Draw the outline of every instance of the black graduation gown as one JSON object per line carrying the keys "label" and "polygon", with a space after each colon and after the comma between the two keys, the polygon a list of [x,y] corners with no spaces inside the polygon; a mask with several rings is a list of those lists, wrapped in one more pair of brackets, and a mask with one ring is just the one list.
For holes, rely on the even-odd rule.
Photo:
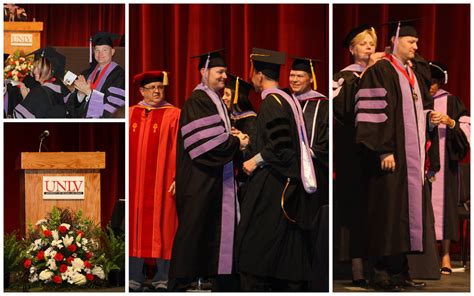
{"label": "black graduation gown", "polygon": [[[428,124],[424,121],[423,105],[427,106],[429,102],[417,102],[419,113],[415,114],[413,110],[415,105],[411,95],[407,97],[409,103],[402,104],[402,91],[398,73],[388,60],[383,59],[366,71],[359,85],[360,98],[356,105],[360,103],[356,117],[356,142],[362,144],[365,148],[364,163],[364,177],[368,185],[368,210],[367,214],[368,222],[367,233],[368,255],[375,256],[387,256],[425,249],[426,237],[429,218],[432,214],[428,181],[424,181],[423,159],[426,153],[420,153],[419,141],[424,140],[421,135],[427,130],[427,126],[417,126],[421,123]],[[397,168],[393,173],[380,170],[380,155],[393,152]],[[417,74],[416,78],[418,85],[418,98],[430,98],[423,80]],[[410,200],[409,188],[414,188],[419,192]],[[415,136],[406,137],[404,133],[415,133]],[[426,137],[432,136],[435,129],[431,133],[425,132]],[[419,152],[412,153],[405,150],[412,149]],[[417,156],[420,161],[411,161]],[[409,145],[412,141],[417,144]],[[416,185],[409,186],[409,182]]]}
{"label": "black graduation gown", "polygon": [[[236,154],[234,160],[234,168],[236,171],[236,180],[241,186],[245,186],[244,182],[248,181],[248,175],[244,173],[242,167],[244,162],[250,158],[250,151],[246,150]],[[256,116],[248,116],[234,121],[234,127],[239,130],[243,133],[248,135],[251,142],[255,132]],[[241,202],[241,192],[239,192],[239,202]],[[238,188],[241,189],[241,187]]]}
{"label": "black graduation gown", "polygon": [[16,106],[13,112],[13,116],[16,118],[65,118],[67,115],[66,107],[64,101],[65,96],[68,92],[64,85],[60,83],[46,83],[38,87],[33,87],[23,101]]}
{"label": "black graduation gown", "polygon": [[348,229],[348,236],[343,236],[346,232],[342,231],[335,239],[340,241],[336,247],[339,248],[336,257],[340,259],[359,258],[366,256],[366,219],[367,197],[362,180],[362,161],[361,150],[355,141],[355,118],[354,114],[355,98],[360,78],[359,77],[360,72],[346,71],[344,70],[333,75],[333,81],[343,83],[337,94],[333,99],[334,129],[333,137],[334,141],[334,162],[335,178],[333,182],[334,194],[334,217],[335,225],[341,225],[342,229]]}
{"label": "black graduation gown", "polygon": [[[4,116],[9,118],[13,118],[13,112],[16,106],[23,101],[23,98],[20,91],[19,87],[14,86],[10,83],[6,83],[4,91],[4,103],[5,101],[4,110]],[[32,76],[28,75],[22,81],[25,85],[25,86],[31,90],[32,88],[41,86],[41,84],[35,80]]]}
{"label": "black graduation gown", "polygon": [[277,101],[272,95],[268,95],[262,103],[257,117],[255,137],[252,141],[252,154],[260,153],[267,165],[256,169],[250,178],[246,192],[241,205],[241,219],[237,229],[236,240],[236,255],[238,271],[257,276],[269,277],[286,280],[300,281],[311,280],[310,246],[308,232],[301,229],[298,225],[291,222],[285,217],[281,207],[281,198],[289,177],[291,181],[285,193],[285,207],[290,217],[295,217],[296,213],[292,211],[293,206],[299,202],[302,197],[306,197],[300,177],[300,163],[299,140],[296,125],[290,105],[279,95]]}
{"label": "black graduation gown", "polygon": [[[204,277],[218,274],[219,255],[221,247],[221,227],[223,192],[223,174],[224,166],[233,160],[234,155],[239,149],[240,142],[237,137],[229,136],[223,143],[191,160],[190,154],[191,150],[203,144],[209,143],[211,138],[203,138],[185,149],[185,140],[213,127],[223,127],[224,123],[219,119],[210,125],[202,122],[203,118],[211,116],[218,116],[217,108],[206,93],[201,90],[195,90],[183,106],[181,113],[177,146],[176,183],[176,206],[178,218],[178,228],[174,240],[169,275],[169,279]],[[183,137],[183,127],[199,122],[199,127]]]}
{"label": "black graduation gown", "polygon": [[[329,172],[329,121],[329,102],[325,97],[301,102],[304,118],[308,141],[310,141],[314,131],[314,139],[311,148],[313,152],[313,159],[318,187],[317,192],[313,193],[316,197],[315,200],[318,200],[319,205],[323,205],[328,204],[329,186],[328,182]],[[316,121],[313,125],[316,109],[319,102],[318,114],[316,116]]]}
{"label": "black graduation gown", "polygon": [[[329,272],[329,207],[327,207],[329,200],[329,169],[328,165],[329,157],[329,101],[325,98],[317,98],[304,101],[301,101],[308,141],[311,141],[314,133],[313,143],[311,147],[313,154],[313,159],[318,187],[316,192],[307,198],[311,205],[307,208],[309,216],[313,218],[309,226],[312,230],[310,233],[312,264],[312,279],[310,287],[310,291],[328,291]],[[316,122],[313,121],[316,115]],[[315,115],[316,109],[318,113]]]}
{"label": "black graduation gown", "polygon": [[433,190],[432,195],[433,206],[435,215],[435,228],[437,232],[437,240],[446,239],[457,241],[459,238],[459,226],[458,214],[459,192],[459,163],[466,155],[469,149],[469,142],[463,130],[464,126],[463,119],[469,117],[468,111],[460,99],[442,90],[434,95],[435,105],[435,110],[446,114],[456,121],[455,127],[451,129],[444,125],[441,125],[437,128],[440,135],[440,145],[444,143],[444,146],[440,146],[440,154],[443,150],[444,158],[444,164],[442,171],[438,172],[432,186]]}
{"label": "black graduation gown", "polygon": [[[101,79],[105,80],[100,88],[93,92],[99,92],[92,95],[103,95],[103,100],[101,100],[103,111],[100,115],[96,115],[93,117],[108,118],[114,117],[114,113],[125,106],[125,71],[118,64],[108,75],[104,75]],[[67,102],[69,112],[71,117],[80,118],[90,117],[88,111],[92,100],[92,96],[87,102],[85,98],[80,103],[77,96],[77,91],[72,93]],[[80,73],[88,80],[90,76],[93,72],[96,64],[94,63],[90,68]]]}

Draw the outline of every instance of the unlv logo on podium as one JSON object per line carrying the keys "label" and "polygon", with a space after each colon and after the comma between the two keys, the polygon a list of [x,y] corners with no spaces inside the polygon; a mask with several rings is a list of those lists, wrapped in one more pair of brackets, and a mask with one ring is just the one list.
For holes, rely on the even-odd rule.
{"label": "unlv logo on podium", "polygon": [[84,199],[84,191],[85,185],[83,176],[43,176],[43,199]]}

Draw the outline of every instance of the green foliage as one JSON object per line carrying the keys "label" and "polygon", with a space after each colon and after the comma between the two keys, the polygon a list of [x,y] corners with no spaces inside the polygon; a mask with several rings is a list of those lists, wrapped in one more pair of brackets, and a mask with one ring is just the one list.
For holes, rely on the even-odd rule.
{"label": "green foliage", "polygon": [[125,234],[116,235],[109,224],[106,229],[102,231],[101,242],[101,246],[102,254],[97,261],[97,262],[103,266],[106,275],[112,270],[125,270]]}
{"label": "green foliage", "polygon": [[4,235],[4,273],[12,273],[18,270],[21,265],[22,258],[21,255],[22,251],[25,247],[24,241],[18,240],[17,235],[19,234],[15,231]]}

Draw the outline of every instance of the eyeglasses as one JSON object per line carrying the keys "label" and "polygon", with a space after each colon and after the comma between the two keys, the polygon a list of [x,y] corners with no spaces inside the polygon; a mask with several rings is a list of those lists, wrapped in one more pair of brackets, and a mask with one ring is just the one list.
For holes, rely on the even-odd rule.
{"label": "eyeglasses", "polygon": [[146,90],[151,91],[160,90],[158,91],[164,90],[164,86],[162,85],[155,85],[157,86],[147,87],[141,87]]}

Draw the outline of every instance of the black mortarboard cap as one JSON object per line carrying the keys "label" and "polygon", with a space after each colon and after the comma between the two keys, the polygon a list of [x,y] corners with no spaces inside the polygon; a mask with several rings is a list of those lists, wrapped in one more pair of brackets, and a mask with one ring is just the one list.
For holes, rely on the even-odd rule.
{"label": "black mortarboard cap", "polygon": [[[226,87],[234,91],[234,95],[231,100],[232,109],[238,112],[241,112],[253,110],[252,105],[248,98],[249,93],[252,88],[252,85],[238,77],[231,74],[227,73]],[[238,84],[236,83],[238,79]]]}
{"label": "black mortarboard cap", "polygon": [[278,80],[280,73],[280,66],[285,64],[286,57],[285,53],[264,49],[257,48],[253,48],[252,53],[250,57],[253,62],[253,66],[256,72],[262,72],[266,76],[274,80]]}
{"label": "black mortarboard cap", "polygon": [[398,37],[410,36],[419,38],[416,30],[414,26],[414,23],[420,19],[407,19],[409,20],[404,20],[388,22],[387,25],[389,25],[389,39],[395,36],[396,36],[397,31],[399,23],[400,23],[400,29]]}
{"label": "black mortarboard cap", "polygon": [[343,41],[343,47],[345,48],[349,48],[350,45],[352,40],[359,34],[364,31],[373,28],[369,25],[367,24],[363,24],[351,30],[346,36]]}
{"label": "black mortarboard cap", "polygon": [[438,80],[443,82],[445,85],[448,81],[448,75],[447,66],[437,61],[433,61],[429,62],[431,73],[432,78],[434,78]]}
{"label": "black mortarboard cap", "polygon": [[108,45],[112,47],[114,47],[113,44],[114,44],[114,40],[118,39],[121,36],[118,34],[106,32],[97,32],[92,38],[92,42],[94,46],[99,45]]}
{"label": "black mortarboard cap", "polygon": [[44,58],[48,60],[52,65],[53,71],[53,75],[62,80],[64,76],[64,75],[66,60],[65,56],[58,52],[57,52],[55,48],[51,47],[44,47],[46,48],[41,48],[27,55],[35,54],[34,55],[34,59],[37,60],[41,58]]}
{"label": "black mortarboard cap", "polygon": [[227,67],[227,66],[223,58],[220,54],[224,49],[218,49],[220,50],[216,50],[204,53],[199,55],[193,56],[190,58],[200,58],[198,68],[199,71],[201,68],[205,68],[209,56],[209,63],[207,68],[220,67]]}
{"label": "black mortarboard cap", "polygon": [[316,63],[320,63],[322,61],[320,60],[311,58],[301,57],[291,56],[293,57],[290,57],[294,59],[291,70],[304,71],[310,74],[312,74],[311,64],[312,65],[314,69]]}

